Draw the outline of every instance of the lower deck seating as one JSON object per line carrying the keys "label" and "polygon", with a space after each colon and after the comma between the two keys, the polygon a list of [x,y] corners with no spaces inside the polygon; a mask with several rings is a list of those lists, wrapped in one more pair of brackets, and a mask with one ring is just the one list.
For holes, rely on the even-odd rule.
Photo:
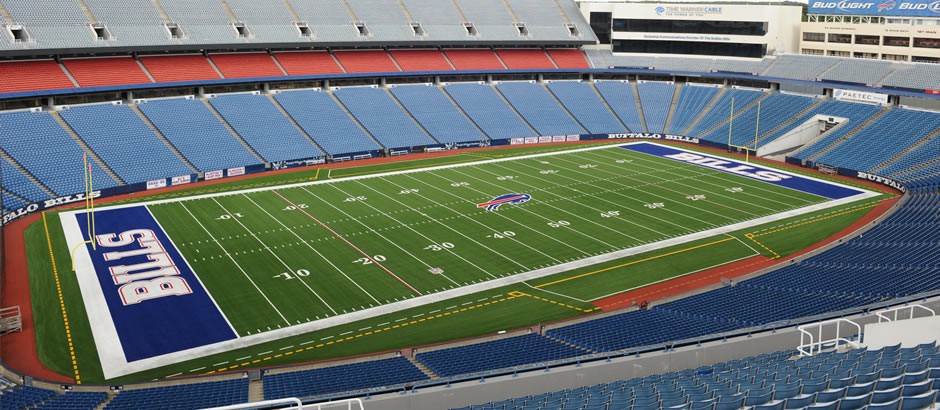
{"label": "lower deck seating", "polygon": [[875,408],[928,409],[936,402],[940,383],[940,357],[935,342],[908,348],[893,346],[875,350],[853,350],[841,353],[828,352],[809,357],[796,358],[796,351],[775,352],[692,369],[521,397],[465,407],[458,410],[561,409],[606,410],[613,409],[729,409],[748,408],[762,409],[837,408],[844,409]]}
{"label": "lower deck seating", "polygon": [[423,85],[405,85],[392,88],[391,91],[400,102],[438,142],[451,143],[477,141],[483,141],[487,139],[447,97],[443,90],[435,86]]}
{"label": "lower deck seating", "polygon": [[269,400],[288,397],[311,397],[325,394],[370,389],[415,382],[430,379],[406,358],[402,357],[363,362],[292,372],[267,375],[264,378],[264,399]]}
{"label": "lower deck seating", "polygon": [[345,154],[376,150],[381,149],[365,131],[358,126],[350,115],[344,111],[328,92],[320,91],[303,90],[284,92],[275,95],[275,99],[296,122],[329,154],[335,157],[341,157]]}
{"label": "lower deck seating", "polygon": [[325,156],[322,152],[302,134],[289,121],[266,96],[246,94],[221,95],[209,100],[219,113],[252,148],[268,162],[315,158]]}
{"label": "lower deck seating", "polygon": [[41,404],[34,407],[36,409],[63,410],[92,410],[96,408],[107,399],[107,393],[103,392],[88,392],[68,391],[62,394],[54,396],[46,400]]}
{"label": "lower deck seating", "polygon": [[540,84],[525,82],[507,82],[498,84],[497,88],[503,95],[540,135],[577,134],[587,133],[581,125],[565,111],[563,107],[557,103],[554,97]]}
{"label": "lower deck seating", "polygon": [[123,391],[104,407],[109,410],[117,410],[198,409],[244,403],[248,401],[248,378],[232,380],[141,389]]}
{"label": "lower deck seating", "polygon": [[381,144],[388,148],[397,148],[430,145],[437,143],[417,125],[409,113],[402,110],[392,98],[390,94],[383,89],[367,87],[349,87],[336,90],[335,95],[344,105]]}
{"label": "lower deck seating", "polygon": [[[12,164],[5,159],[1,159],[0,163],[3,178],[1,182],[5,191],[12,193],[30,202],[36,202],[48,199],[50,198],[47,192],[37,185]],[[7,210],[12,208],[4,206]]]}
{"label": "lower deck seating", "polygon": [[535,132],[507,105],[494,88],[488,85],[472,83],[447,84],[444,89],[472,120],[492,139],[536,136]]}
{"label": "lower deck seating", "polygon": [[444,377],[475,373],[518,366],[563,359],[592,353],[590,351],[577,348],[557,342],[536,334],[530,334],[481,343],[420,353],[415,358],[438,375]]}

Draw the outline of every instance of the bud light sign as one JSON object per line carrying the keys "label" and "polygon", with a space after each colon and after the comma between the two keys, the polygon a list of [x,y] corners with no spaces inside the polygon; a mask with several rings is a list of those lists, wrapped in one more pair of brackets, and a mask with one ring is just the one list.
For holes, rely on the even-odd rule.
{"label": "bud light sign", "polygon": [[940,17],[940,0],[877,0],[871,1],[859,0],[821,1],[809,0],[808,14],[843,15],[872,16],[930,17]]}

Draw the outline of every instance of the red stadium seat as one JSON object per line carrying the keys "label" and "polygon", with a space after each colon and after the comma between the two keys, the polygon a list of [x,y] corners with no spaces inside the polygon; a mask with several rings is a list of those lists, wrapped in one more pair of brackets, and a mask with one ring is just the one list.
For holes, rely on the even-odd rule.
{"label": "red stadium seat", "polygon": [[210,55],[210,58],[225,78],[245,78],[285,76],[283,72],[277,65],[272,57],[265,53],[236,53],[234,54],[216,54]]}
{"label": "red stadium seat", "polygon": [[590,68],[590,67],[583,53],[577,49],[548,49],[547,51],[550,57],[558,68]]}
{"label": "red stadium seat", "polygon": [[322,51],[320,52],[286,52],[274,53],[275,58],[289,75],[337,74],[345,73],[342,69],[328,52]]}
{"label": "red stadium seat", "polygon": [[167,82],[188,81],[217,79],[221,78],[205,58],[203,55],[174,55],[170,56],[144,56],[140,57],[141,61],[156,80],[158,82]]}
{"label": "red stadium seat", "polygon": [[399,65],[403,71],[450,71],[454,69],[439,50],[390,50],[390,54]]}
{"label": "red stadium seat", "polygon": [[81,87],[152,83],[152,81],[132,57],[116,57],[112,58],[92,58],[63,60],[64,65]]}
{"label": "red stadium seat", "polygon": [[457,70],[501,70],[506,68],[491,50],[487,49],[454,49],[450,50],[444,50],[444,53]]}
{"label": "red stadium seat", "polygon": [[543,49],[503,49],[495,51],[508,69],[551,69],[556,68]]}
{"label": "red stadium seat", "polygon": [[400,71],[386,51],[376,50],[366,50],[364,51],[336,51],[333,53],[348,73],[392,72],[398,72]]}
{"label": "red stadium seat", "polygon": [[52,60],[37,60],[35,61],[9,62],[0,63],[0,93],[58,89],[75,88],[74,84],[56,62]]}

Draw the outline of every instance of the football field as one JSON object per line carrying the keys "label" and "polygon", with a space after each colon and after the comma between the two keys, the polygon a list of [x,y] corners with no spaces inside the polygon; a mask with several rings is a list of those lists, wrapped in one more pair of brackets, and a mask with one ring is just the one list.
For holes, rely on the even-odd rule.
{"label": "football field", "polygon": [[[703,268],[757,255],[757,246],[725,233],[871,197],[871,192],[775,170],[726,161],[672,147],[642,142],[439,167],[103,208],[95,212],[94,236],[82,211],[61,214],[69,246],[94,239],[76,254],[76,269],[105,376],[112,377],[164,365],[170,361],[208,355],[516,283],[553,294],[558,300],[590,302],[640,285],[615,273],[565,274],[572,269],[676,245],[694,243],[685,256],[701,259]],[[708,247],[717,242],[732,246],[717,260]]]}

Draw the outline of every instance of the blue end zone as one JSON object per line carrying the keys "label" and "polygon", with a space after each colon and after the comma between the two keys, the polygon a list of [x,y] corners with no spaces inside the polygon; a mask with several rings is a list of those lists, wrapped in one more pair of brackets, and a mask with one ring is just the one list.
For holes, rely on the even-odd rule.
{"label": "blue end zone", "polygon": [[625,149],[701,166],[800,191],[835,200],[854,196],[865,192],[853,188],[836,185],[823,181],[808,178],[753,164],[749,164],[733,160],[656,144],[643,142],[620,147]]}
{"label": "blue end zone", "polygon": [[[89,243],[87,249],[93,263],[96,275],[118,334],[126,360],[130,362],[232,339],[237,336],[181,255],[145,206],[95,211],[96,236],[115,234],[114,240],[118,240],[123,232],[125,237],[135,239],[125,246],[98,246],[94,251]],[[115,269],[140,264],[154,264],[154,259],[168,256],[177,272],[176,289],[181,290],[180,284],[184,282],[189,291],[185,294],[168,296],[127,302],[118,289],[122,287],[112,275]],[[158,254],[151,253],[123,256],[115,260],[114,252],[144,251],[141,240],[147,236],[138,233],[151,230],[161,250]],[[147,280],[143,279],[123,284],[128,292],[147,297],[148,291],[137,286]],[[74,214],[81,229],[83,237],[87,241],[87,221],[84,213]],[[155,272],[157,267],[142,265],[141,269],[128,272],[131,276]],[[149,292],[151,296],[161,292]],[[105,253],[112,253],[106,259]]]}

